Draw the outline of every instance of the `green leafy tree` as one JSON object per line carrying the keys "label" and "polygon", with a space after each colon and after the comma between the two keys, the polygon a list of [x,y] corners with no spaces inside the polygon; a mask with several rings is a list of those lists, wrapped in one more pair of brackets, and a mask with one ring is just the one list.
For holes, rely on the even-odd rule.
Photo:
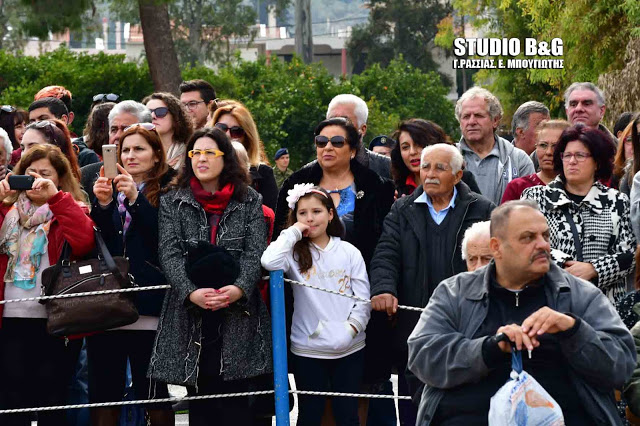
{"label": "green leafy tree", "polygon": [[409,2],[402,0],[371,0],[369,4],[370,12],[369,19],[366,24],[354,28],[348,44],[349,53],[355,61],[363,61],[367,67],[380,62],[384,66],[400,55],[404,56],[411,65],[426,71],[439,69],[432,57],[430,48],[437,31],[437,24],[451,12],[448,3],[437,0],[417,0]]}

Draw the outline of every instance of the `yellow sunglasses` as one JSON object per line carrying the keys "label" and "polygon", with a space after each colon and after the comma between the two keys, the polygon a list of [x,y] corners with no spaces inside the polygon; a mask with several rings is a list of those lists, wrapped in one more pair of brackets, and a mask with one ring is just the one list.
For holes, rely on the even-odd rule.
{"label": "yellow sunglasses", "polygon": [[216,149],[208,149],[204,150],[194,149],[195,150],[190,150],[188,153],[189,158],[193,158],[193,157],[202,155],[206,155],[207,158],[216,158],[224,155],[225,154],[221,151]]}

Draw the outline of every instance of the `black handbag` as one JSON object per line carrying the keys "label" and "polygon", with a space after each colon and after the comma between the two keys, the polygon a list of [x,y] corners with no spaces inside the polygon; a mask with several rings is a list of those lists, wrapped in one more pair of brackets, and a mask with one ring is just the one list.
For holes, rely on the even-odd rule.
{"label": "black handbag", "polygon": [[[71,246],[65,241],[62,252],[56,264],[45,269],[42,274],[42,294],[47,296],[129,288],[135,285],[129,273],[129,261],[122,257],[112,257],[98,229],[94,227],[96,246],[98,253],[98,258],[79,261],[70,261]],[[51,335],[66,336],[101,331],[134,323],[139,317],[131,292],[123,293],[117,293],[43,300],[47,311],[47,330]]]}

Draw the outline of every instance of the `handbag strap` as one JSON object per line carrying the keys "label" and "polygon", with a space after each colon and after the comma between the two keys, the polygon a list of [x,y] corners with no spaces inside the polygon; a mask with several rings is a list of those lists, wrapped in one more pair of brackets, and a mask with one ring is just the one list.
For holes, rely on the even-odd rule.
{"label": "handbag strap", "polygon": [[105,243],[98,228],[94,227],[95,240],[99,255],[101,254],[109,271],[112,273],[120,285],[124,288],[130,287],[130,281],[124,277],[118,268]]}
{"label": "handbag strap", "polygon": [[522,351],[516,349],[515,344],[511,344],[511,366],[512,370],[520,374],[523,370]]}
{"label": "handbag strap", "polygon": [[562,205],[561,209],[572,232],[574,241],[574,245],[576,250],[576,260],[582,263],[583,259],[582,245],[576,225],[571,214],[570,214],[568,205]]}

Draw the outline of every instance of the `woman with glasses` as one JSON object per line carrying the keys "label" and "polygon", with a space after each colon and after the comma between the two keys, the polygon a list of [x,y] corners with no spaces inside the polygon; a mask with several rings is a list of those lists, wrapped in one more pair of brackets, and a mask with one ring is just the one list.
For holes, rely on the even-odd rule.
{"label": "woman with glasses", "polygon": [[[57,147],[45,143],[29,149],[13,171],[16,176],[26,174],[35,178],[29,190],[11,190],[8,178],[0,181],[0,197],[3,201],[0,211],[0,273],[3,278],[0,287],[0,299],[14,299],[41,296],[42,270],[57,263],[65,241],[70,245],[73,259],[81,258],[90,252],[94,245],[93,223],[87,206],[83,203],[84,195],[72,172],[68,159]],[[66,405],[68,390],[82,343],[81,339],[66,340],[48,334],[46,329],[47,317],[45,306],[35,301],[0,305],[2,324],[0,331],[0,374],[2,382],[0,389],[0,409]],[[38,426],[67,425],[65,410],[38,412]],[[8,426],[31,424],[29,413],[0,416],[0,424]]]}
{"label": "woman with glasses", "polygon": [[263,198],[263,204],[275,210],[278,197],[278,189],[272,169],[269,165],[262,141],[260,139],[256,125],[250,112],[244,105],[237,101],[232,100],[216,101],[217,108],[213,115],[212,122],[214,126],[225,132],[232,141],[237,141],[243,144],[249,156],[251,185]]}
{"label": "woman with glasses", "polygon": [[57,119],[52,119],[32,123],[27,126],[23,139],[20,145],[21,149],[21,155],[24,156],[28,150],[37,145],[47,144],[57,146],[67,158],[70,164],[73,175],[80,182],[81,176],[77,158],[77,154],[73,147],[68,129],[65,123]]}
{"label": "woman with glasses", "polygon": [[[158,208],[160,193],[177,173],[166,164],[164,150],[160,138],[155,130],[146,130],[152,124],[131,125],[124,131],[119,145],[118,164],[119,175],[113,179],[107,179],[102,168],[93,188],[95,198],[90,215],[100,229],[111,255],[125,257],[129,260],[130,270],[138,286],[154,286],[166,284],[166,279],[161,270],[158,258]],[[140,399],[169,398],[166,383],[151,381],[146,377],[165,290],[135,292],[135,303],[141,318],[133,324],[88,337],[87,342],[89,373],[89,398],[91,403],[116,401],[121,399],[128,357],[136,395]],[[169,404],[152,404],[146,407],[152,426],[174,425],[174,415]],[[92,424],[104,426],[118,424],[121,411],[120,407],[92,408]]]}
{"label": "woman with glasses", "polygon": [[[266,307],[257,288],[261,275],[260,257],[266,248],[267,232],[262,209],[262,197],[249,186],[246,170],[240,163],[228,137],[219,129],[205,127],[195,132],[188,143],[183,171],[174,187],[160,198],[159,219],[159,260],[171,287],[165,298],[158,326],[156,341],[149,370],[150,377],[163,382],[186,385],[190,395],[201,395],[248,391],[252,378],[272,372],[270,321]],[[254,420],[252,401],[246,397],[189,401],[189,424],[193,426],[210,425],[252,425]],[[225,268],[221,266],[216,274],[194,273],[187,267],[201,257],[192,257],[194,250],[203,246],[226,258],[225,265],[237,264],[238,277],[225,279]]]}
{"label": "woman with glasses", "polygon": [[562,133],[566,128],[570,127],[570,123],[564,120],[545,120],[538,124],[536,128],[536,143],[535,147],[536,157],[539,163],[539,171],[533,174],[515,179],[508,183],[502,198],[501,204],[508,201],[520,199],[522,192],[527,188],[539,185],[546,185],[556,178],[557,174],[554,168],[553,157],[555,148]]}
{"label": "woman with glasses", "polygon": [[551,253],[554,261],[571,274],[591,282],[599,287],[615,303],[626,293],[625,281],[633,266],[636,241],[631,226],[629,200],[626,195],[603,185],[600,181],[609,179],[612,173],[614,148],[605,133],[580,125],[567,128],[562,134],[554,151],[554,169],[559,175],[546,186],[537,186],[524,190],[522,199],[532,199],[538,202],[541,211],[547,219],[550,232]]}
{"label": "woman with glasses", "polygon": [[178,98],[171,94],[159,92],[146,97],[142,102],[150,109],[152,116],[152,121],[161,139],[169,166],[176,170],[180,170],[184,160],[186,143],[189,139],[193,131],[192,121]]}

